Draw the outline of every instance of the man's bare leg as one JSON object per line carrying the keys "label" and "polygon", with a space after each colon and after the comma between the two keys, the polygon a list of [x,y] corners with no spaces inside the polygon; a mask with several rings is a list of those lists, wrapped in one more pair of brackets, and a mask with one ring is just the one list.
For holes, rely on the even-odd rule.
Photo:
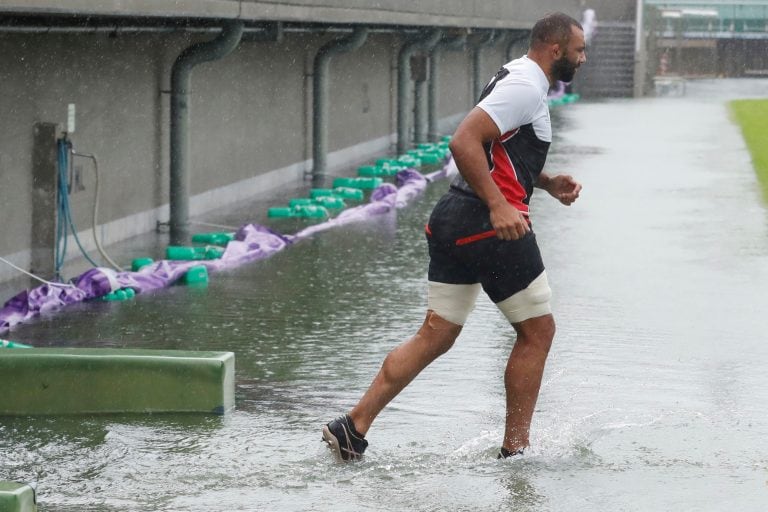
{"label": "man's bare leg", "polygon": [[365,435],[374,419],[389,402],[401,391],[427,366],[438,357],[449,350],[463,327],[444,319],[432,311],[428,310],[424,323],[414,336],[392,350],[385,359],[381,368],[369,388],[358,403],[349,414],[353,420],[355,428],[360,434]]}
{"label": "man's bare leg", "polygon": [[529,434],[531,421],[540,388],[546,360],[555,332],[555,324],[552,315],[539,316],[512,325],[517,333],[517,339],[509,358],[505,373],[506,401],[506,422],[503,448],[513,453],[523,449],[529,445]]}

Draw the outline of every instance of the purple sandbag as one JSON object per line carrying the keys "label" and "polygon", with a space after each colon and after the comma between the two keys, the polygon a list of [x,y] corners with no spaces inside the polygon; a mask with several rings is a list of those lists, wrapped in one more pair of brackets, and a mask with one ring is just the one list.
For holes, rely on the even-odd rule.
{"label": "purple sandbag", "polygon": [[27,291],[27,290],[21,292],[6,302],[0,312],[0,333],[7,332],[13,326],[39,314],[54,310],[69,304],[80,302],[86,298],[87,293],[74,286],[62,286],[45,284]]}
{"label": "purple sandbag", "polygon": [[398,172],[394,178],[398,188],[395,203],[396,208],[401,209],[423,192],[426,188],[428,181],[421,173],[414,169],[405,169]]}
{"label": "purple sandbag", "polygon": [[131,288],[137,293],[144,293],[169,286],[182,278],[191,267],[203,265],[210,272],[237,267],[244,264],[266,258],[295,242],[305,239],[328,229],[356,222],[360,222],[392,212],[396,209],[402,208],[424,191],[428,183],[446,177],[447,164],[442,169],[425,176],[413,169],[401,170],[396,176],[397,186],[387,183],[376,188],[372,193],[369,203],[345,210],[336,217],[322,223],[308,227],[293,235],[282,235],[264,226],[249,224],[239,228],[234,240],[230,241],[220,259],[200,261],[180,261],[162,260],[145,266],[137,272],[119,272],[106,268],[92,268],[74,279],[72,284],[46,284],[18,294],[6,302],[0,312],[0,334],[7,332],[14,326],[42,313],[55,310],[66,305],[100,297],[122,288]]}

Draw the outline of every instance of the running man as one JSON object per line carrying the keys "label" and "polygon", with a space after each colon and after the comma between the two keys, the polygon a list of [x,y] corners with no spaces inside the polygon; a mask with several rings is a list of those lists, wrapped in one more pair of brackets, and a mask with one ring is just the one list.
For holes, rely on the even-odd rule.
{"label": "running man", "polygon": [[460,173],[432,211],[426,230],[430,259],[428,275],[428,306],[425,321],[416,334],[389,353],[370,387],[351,412],[326,424],[322,436],[339,460],[360,459],[368,444],[364,436],[381,410],[429,364],[452,347],[472,309],[481,288],[507,318],[517,334],[505,371],[506,423],[499,459],[521,454],[529,444],[529,430],[545,364],[556,328],[549,304],[551,292],[529,217],[529,201],[534,187],[541,188],[567,206],[578,198],[582,186],[568,175],[551,176],[542,172],[552,137],[546,92],[558,80],[570,83],[578,67],[586,61],[584,32],[579,22],[564,14],[554,13],[538,21],[532,29],[528,54],[503,66],[485,88],[476,107],[460,123],[449,145]]}

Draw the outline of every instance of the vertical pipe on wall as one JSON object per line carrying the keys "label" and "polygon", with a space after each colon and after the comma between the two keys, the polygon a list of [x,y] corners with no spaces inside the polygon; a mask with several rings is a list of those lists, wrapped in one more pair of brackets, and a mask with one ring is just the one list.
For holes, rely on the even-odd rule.
{"label": "vertical pipe on wall", "polygon": [[171,80],[170,174],[170,226],[171,244],[183,243],[189,232],[189,202],[190,184],[188,163],[189,159],[189,95],[192,69],[197,65],[204,62],[221,59],[233,51],[240,42],[244,29],[244,23],[240,21],[230,21],[225,24],[220,34],[214,40],[194,44],[180,53],[172,67]]}
{"label": "vertical pipe on wall", "polygon": [[320,48],[315,56],[313,64],[313,140],[312,144],[313,154],[313,165],[312,176],[313,180],[319,180],[327,173],[327,167],[328,136],[327,136],[329,92],[329,65],[332,57],[341,53],[353,51],[361,47],[366,41],[368,34],[368,27],[357,27],[350,35],[329,42]]}
{"label": "vertical pipe on wall", "polygon": [[417,79],[419,80],[415,80],[414,89],[414,143],[421,143],[426,141],[426,132],[425,128],[426,115],[425,111],[426,103],[425,101],[427,94],[426,90],[427,86],[427,80]]}
{"label": "vertical pipe on wall", "polygon": [[513,52],[516,46],[529,38],[531,32],[525,31],[521,31],[512,33],[506,47],[506,59],[508,62],[515,59],[520,57],[520,55],[514,55]]}
{"label": "vertical pipe on wall", "polygon": [[430,97],[429,96],[431,90],[428,90],[428,84],[432,82],[430,75],[432,58],[434,49],[442,37],[442,30],[437,31],[441,34],[430,44],[426,44],[421,50],[427,53],[424,57],[424,64],[423,75],[418,78],[415,83],[414,112],[414,139],[416,143],[422,143],[427,141],[428,135],[428,114]]}
{"label": "vertical pipe on wall", "polygon": [[447,38],[443,38],[434,46],[429,58],[428,97],[428,131],[427,136],[430,141],[436,141],[439,136],[438,127],[438,114],[437,99],[439,92],[439,66],[441,54],[441,50],[461,50],[465,47],[468,34],[464,33],[457,36]]}
{"label": "vertical pipe on wall", "polygon": [[473,84],[472,91],[473,96],[472,100],[473,106],[479,97],[482,91],[484,85],[482,75],[482,64],[481,51],[495,43],[497,31],[495,30],[491,30],[472,43],[472,67],[473,77],[472,84]]}
{"label": "vertical pipe on wall", "polygon": [[636,0],[636,15],[635,38],[635,55],[634,78],[634,97],[642,97],[645,93],[645,87],[647,72],[648,55],[646,46],[644,10],[644,0]]}
{"label": "vertical pipe on wall", "polygon": [[397,153],[402,154],[407,150],[409,145],[408,134],[408,111],[410,104],[409,84],[410,80],[410,59],[413,53],[423,48],[432,46],[440,39],[442,32],[439,30],[430,30],[429,32],[411,39],[405,42],[398,55],[398,76],[397,99]]}

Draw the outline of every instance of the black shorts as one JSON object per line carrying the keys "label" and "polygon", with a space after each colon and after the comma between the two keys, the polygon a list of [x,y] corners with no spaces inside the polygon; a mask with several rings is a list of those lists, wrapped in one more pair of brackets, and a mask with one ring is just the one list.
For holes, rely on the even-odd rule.
{"label": "black shorts", "polygon": [[490,222],[488,207],[478,198],[452,189],[437,202],[426,228],[430,259],[428,277],[429,281],[452,284],[480,284],[493,303],[498,303],[527,288],[532,281],[545,270],[534,232],[530,231],[520,239],[507,241],[496,237]]}

